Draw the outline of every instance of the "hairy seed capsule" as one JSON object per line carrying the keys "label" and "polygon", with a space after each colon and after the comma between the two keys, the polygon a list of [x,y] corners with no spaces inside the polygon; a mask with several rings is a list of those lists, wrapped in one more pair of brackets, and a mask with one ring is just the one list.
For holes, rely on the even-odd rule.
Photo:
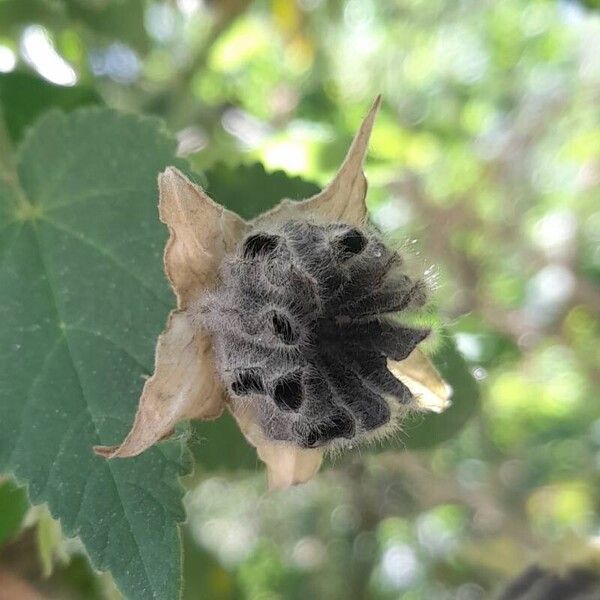
{"label": "hairy seed capsule", "polygon": [[387,368],[387,358],[403,361],[430,331],[403,326],[392,318],[392,314],[423,305],[426,299],[424,282],[414,281],[401,271],[402,262],[398,254],[385,246],[376,234],[338,223],[324,225],[296,219],[261,231],[252,231],[223,263],[219,286],[204,301],[204,324],[213,334],[219,373],[231,393],[231,402],[254,403],[265,437],[290,442],[303,447],[318,447],[355,439],[386,426],[393,418],[395,405],[407,405],[412,399],[410,392]]}

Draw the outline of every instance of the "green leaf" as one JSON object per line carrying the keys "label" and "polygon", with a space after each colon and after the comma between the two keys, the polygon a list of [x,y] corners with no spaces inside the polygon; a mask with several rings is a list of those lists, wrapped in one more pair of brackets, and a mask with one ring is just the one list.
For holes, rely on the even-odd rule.
{"label": "green leaf", "polygon": [[162,271],[162,252],[167,233],[157,217],[157,174],[174,160],[175,144],[157,122],[119,114],[105,109],[82,109],[67,115],[55,111],[46,115],[26,137],[19,151],[15,173],[0,182],[0,451],[0,471],[13,472],[19,481],[26,483],[32,504],[47,502],[53,516],[59,519],[65,535],[80,536],[96,569],[110,570],[124,594],[129,598],[169,600],[179,598],[181,562],[178,524],[184,517],[179,476],[189,470],[188,456],[178,439],[162,443],[134,459],[107,461],[94,455],[92,445],[119,443],[130,427],[145,376],[152,372],[155,341],[174,302]]}
{"label": "green leaf", "polygon": [[70,111],[78,107],[101,103],[100,97],[93,89],[84,86],[64,87],[51,84],[30,74],[22,72],[16,72],[0,75],[0,108],[6,124],[8,132],[13,142],[19,142],[25,130],[29,126],[45,111],[51,108],[59,108],[66,111]]}
{"label": "green leaf", "polygon": [[[452,405],[444,412],[440,414],[429,413],[424,415],[416,415],[406,420],[403,425],[402,446],[412,450],[431,448],[455,436],[468,420],[478,409],[480,401],[480,390],[479,386],[473,377],[464,359],[458,350],[452,337],[446,334],[441,344],[430,358],[446,381],[450,384],[453,390]],[[398,439],[390,441],[394,446],[398,446]]]}
{"label": "green leaf", "polygon": [[283,198],[298,200],[310,197],[319,191],[319,187],[314,183],[306,181],[299,177],[291,177],[282,171],[266,172],[263,166],[257,162],[251,165],[240,165],[235,168],[220,164],[206,172],[207,185],[206,190],[213,199],[246,219],[250,219],[273,207]]}
{"label": "green leaf", "polygon": [[11,480],[7,480],[0,484],[0,546],[19,532],[25,515],[28,509],[28,504],[26,494],[24,489],[19,487]]}

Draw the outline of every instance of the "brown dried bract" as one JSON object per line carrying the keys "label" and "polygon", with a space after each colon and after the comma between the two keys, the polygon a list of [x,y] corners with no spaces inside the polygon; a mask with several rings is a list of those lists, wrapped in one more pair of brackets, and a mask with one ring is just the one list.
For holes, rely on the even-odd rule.
{"label": "brown dried bract", "polygon": [[[177,298],[177,309],[170,314],[166,329],[157,342],[154,374],[145,384],[132,430],[119,447],[95,447],[95,452],[107,458],[135,456],[172,432],[176,423],[190,419],[215,419],[227,405],[227,394],[216,373],[210,336],[202,329],[194,315],[194,302],[214,285],[223,257],[232,250],[254,224],[270,220],[288,220],[300,217],[312,217],[322,221],[335,221],[357,226],[363,225],[367,218],[365,200],[367,184],[362,167],[372,127],[381,100],[378,96],[363,122],[337,175],[322,192],[304,201],[282,200],[275,208],[260,216],[251,224],[216,203],[174,167],[167,168],[159,177],[160,202],[159,207],[160,218],[168,226],[170,234],[164,254],[165,271]],[[302,448],[266,439],[253,414],[247,409],[232,410],[242,432],[267,466],[270,488],[283,488],[308,480],[319,470],[324,450]],[[450,390],[426,357],[417,348],[406,361],[389,363],[390,370],[419,398],[421,408],[438,412],[447,407]]]}
{"label": "brown dried bract", "polygon": [[161,220],[168,226],[170,233],[164,256],[165,271],[177,298],[177,309],[171,313],[165,330],[158,339],[155,357],[155,373],[145,384],[132,430],[119,447],[95,447],[95,452],[107,458],[135,456],[172,432],[176,423],[189,419],[214,419],[222,413],[226,394],[215,373],[210,336],[192,323],[193,318],[189,311],[191,303],[204,291],[214,285],[219,266],[224,255],[233,248],[248,226],[240,217],[217,204],[176,169],[171,167],[158,177],[160,194],[159,211]]}

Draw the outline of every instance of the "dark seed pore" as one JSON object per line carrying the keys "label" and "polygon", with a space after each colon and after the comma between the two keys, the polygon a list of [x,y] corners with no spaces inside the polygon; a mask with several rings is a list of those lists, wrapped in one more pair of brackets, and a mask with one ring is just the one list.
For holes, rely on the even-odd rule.
{"label": "dark seed pore", "polygon": [[254,258],[260,255],[265,255],[274,251],[277,247],[280,240],[279,236],[265,233],[258,233],[248,237],[245,241],[243,247],[243,254],[245,258]]}
{"label": "dark seed pore", "polygon": [[340,250],[343,257],[348,258],[363,251],[368,241],[362,233],[356,229],[352,229],[335,240]]}
{"label": "dark seed pore", "polygon": [[255,393],[264,393],[264,386],[260,375],[257,371],[251,370],[246,370],[238,373],[235,380],[232,384],[232,391],[238,395],[247,395]]}
{"label": "dark seed pore", "polygon": [[271,318],[273,330],[275,334],[284,344],[289,345],[293,344],[297,339],[297,335],[288,318],[280,313],[274,312]]}
{"label": "dark seed pore", "polygon": [[283,410],[288,410],[297,411],[300,407],[302,403],[302,398],[303,392],[301,380],[301,373],[299,372],[281,378],[275,383],[273,398],[278,407]]}

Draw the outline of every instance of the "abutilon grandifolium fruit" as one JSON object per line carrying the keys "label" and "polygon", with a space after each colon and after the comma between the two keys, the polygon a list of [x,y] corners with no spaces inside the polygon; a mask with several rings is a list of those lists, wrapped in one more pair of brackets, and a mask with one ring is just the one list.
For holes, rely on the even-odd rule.
{"label": "abutilon grandifolium fruit", "polygon": [[412,279],[403,272],[403,261],[398,252],[389,249],[374,232],[340,223],[319,223],[308,220],[291,220],[251,230],[222,264],[218,288],[206,296],[202,322],[213,335],[218,373],[230,392],[232,404],[251,404],[266,438],[288,442],[304,448],[342,445],[391,429],[413,400],[410,389],[389,371],[386,360],[403,361],[428,334],[429,330],[407,326],[397,319],[404,311],[422,306],[426,298],[424,281]]}
{"label": "abutilon grandifolium fruit", "polygon": [[177,423],[190,419],[215,420],[226,407],[233,415],[243,434],[266,464],[270,488],[282,488],[309,480],[319,470],[324,452],[394,432],[408,409],[439,411],[446,409],[451,390],[417,346],[428,334],[428,330],[407,325],[406,312],[422,306],[426,299],[424,280],[407,276],[400,254],[387,247],[367,223],[366,197],[367,185],[362,166],[371,130],[381,100],[377,98],[359,129],[343,163],[333,180],[321,192],[303,201],[282,200],[278,205],[248,222],[217,203],[176,168],[170,167],[159,175],[159,216],[171,232],[164,251],[164,270],[178,301],[156,346],[154,374],[145,382],[132,428],[120,445],[95,448],[96,453],[109,459],[136,456],[171,433]]}

